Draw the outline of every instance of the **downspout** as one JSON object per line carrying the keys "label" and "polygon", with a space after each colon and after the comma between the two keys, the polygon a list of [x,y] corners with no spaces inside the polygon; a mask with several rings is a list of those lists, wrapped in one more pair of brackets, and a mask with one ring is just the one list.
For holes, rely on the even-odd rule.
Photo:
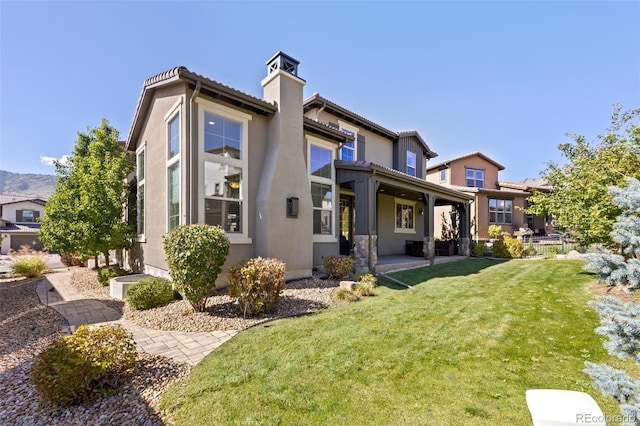
{"label": "downspout", "polygon": [[194,139],[194,124],[193,126],[194,119],[193,108],[195,101],[201,90],[201,82],[197,79],[195,88],[190,99],[190,103],[189,108],[190,116],[189,149],[189,195],[190,213],[189,224],[194,223],[193,219],[194,215],[193,210],[194,204],[195,206],[193,195],[194,191],[193,186],[194,177],[193,168],[194,157],[193,153]]}

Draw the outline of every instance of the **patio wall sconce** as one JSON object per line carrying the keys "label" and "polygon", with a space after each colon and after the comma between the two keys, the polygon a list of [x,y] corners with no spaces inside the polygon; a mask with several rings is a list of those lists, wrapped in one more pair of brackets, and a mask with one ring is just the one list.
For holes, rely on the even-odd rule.
{"label": "patio wall sconce", "polygon": [[424,214],[424,210],[423,209],[419,209],[418,211],[419,215],[423,216],[422,215]]}
{"label": "patio wall sconce", "polygon": [[299,198],[295,197],[287,197],[286,202],[286,217],[289,218],[296,218],[298,217],[299,205]]}

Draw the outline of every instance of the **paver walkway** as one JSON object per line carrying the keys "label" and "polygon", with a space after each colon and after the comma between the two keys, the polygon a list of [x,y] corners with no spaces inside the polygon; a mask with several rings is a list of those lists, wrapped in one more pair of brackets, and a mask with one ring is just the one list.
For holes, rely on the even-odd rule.
{"label": "paver walkway", "polygon": [[177,361],[195,365],[211,352],[235,335],[238,331],[190,332],[162,331],[143,328],[123,318],[120,313],[95,299],[87,299],[76,291],[70,282],[73,271],[59,271],[46,275],[38,284],[36,290],[41,302],[53,308],[66,318],[72,331],[82,324],[95,325],[109,323],[119,323],[132,333],[139,349],[152,354],[160,355],[171,358]]}

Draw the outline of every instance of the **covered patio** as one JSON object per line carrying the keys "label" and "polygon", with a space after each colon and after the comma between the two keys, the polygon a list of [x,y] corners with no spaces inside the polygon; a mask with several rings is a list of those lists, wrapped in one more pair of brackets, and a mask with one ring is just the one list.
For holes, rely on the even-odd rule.
{"label": "covered patio", "polygon": [[468,256],[457,255],[451,256],[434,256],[433,260],[418,258],[406,255],[387,255],[385,256],[379,256],[375,272],[384,274],[404,270],[452,262],[459,261],[467,258]]}

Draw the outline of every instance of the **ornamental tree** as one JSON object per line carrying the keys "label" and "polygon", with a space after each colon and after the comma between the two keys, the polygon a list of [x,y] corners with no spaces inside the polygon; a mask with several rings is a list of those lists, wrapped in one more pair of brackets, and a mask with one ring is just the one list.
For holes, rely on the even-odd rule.
{"label": "ornamental tree", "polygon": [[[640,181],[634,178],[629,178],[626,188],[616,187],[609,188],[613,204],[622,211],[612,227],[611,238],[619,247],[616,253],[600,245],[596,252],[587,256],[588,263],[584,268],[595,273],[610,286],[618,285],[629,291],[640,289]],[[601,314],[601,325],[595,332],[608,338],[605,347],[609,353],[621,359],[631,359],[640,365],[640,305],[630,302],[624,303],[615,297],[607,296],[590,303]],[[640,381],[630,376],[627,372],[606,365],[587,362],[585,372],[594,379],[596,387],[600,389],[605,396],[611,396],[620,404],[625,426],[640,424]]]}
{"label": "ornamental tree", "polygon": [[103,118],[101,125],[92,129],[88,128],[86,133],[79,132],[73,152],[66,162],[56,162],[56,185],[52,196],[47,203],[40,231],[40,238],[49,249],[63,253],[80,253],[86,255],[96,255],[103,252],[108,265],[109,261],[108,250],[129,248],[134,232],[133,226],[123,220],[123,209],[128,203],[128,187],[125,180],[135,165],[135,158],[125,152],[118,142],[119,132]]}
{"label": "ornamental tree", "polygon": [[613,224],[620,211],[607,195],[608,188],[613,185],[620,186],[624,184],[627,177],[640,178],[640,113],[638,109],[622,112],[619,105],[614,107],[610,126],[605,134],[598,135],[595,142],[588,142],[584,136],[574,134],[569,135],[573,141],[559,145],[559,149],[568,162],[562,166],[551,162],[542,174],[548,185],[554,189],[547,194],[535,190],[529,200],[533,205],[526,210],[527,214],[546,215],[553,215],[556,227],[567,231],[585,247],[593,243],[599,243],[609,247],[616,246],[610,236]]}

